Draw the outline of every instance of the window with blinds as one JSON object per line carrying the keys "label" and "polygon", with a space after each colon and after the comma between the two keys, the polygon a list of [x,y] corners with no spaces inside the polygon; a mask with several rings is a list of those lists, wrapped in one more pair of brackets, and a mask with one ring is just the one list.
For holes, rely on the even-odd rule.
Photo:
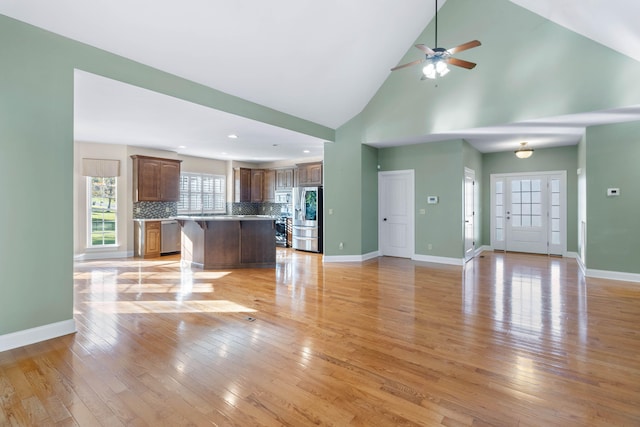
{"label": "window with blinds", "polygon": [[184,172],[180,177],[180,199],[178,203],[178,212],[182,214],[217,213],[226,213],[226,183],[225,176],[219,175],[200,174]]}

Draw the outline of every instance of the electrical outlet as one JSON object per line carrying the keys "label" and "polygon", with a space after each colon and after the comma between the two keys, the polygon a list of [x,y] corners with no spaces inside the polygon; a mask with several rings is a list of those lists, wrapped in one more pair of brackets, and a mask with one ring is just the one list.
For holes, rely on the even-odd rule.
{"label": "electrical outlet", "polygon": [[168,207],[166,207],[165,210],[166,213],[170,213],[171,209]]}
{"label": "electrical outlet", "polygon": [[432,249],[432,245],[430,242],[428,245],[428,250],[431,251]]}
{"label": "electrical outlet", "polygon": [[419,212],[421,215],[425,215],[426,213],[426,209],[420,209]]}
{"label": "electrical outlet", "polygon": [[136,207],[136,212],[138,215],[141,211],[141,208],[140,207]]}
{"label": "electrical outlet", "polygon": [[328,209],[328,214],[331,215],[333,215],[333,209],[331,208]]}
{"label": "electrical outlet", "polygon": [[339,249],[342,250],[343,250],[344,246],[343,242],[340,242],[339,245]]}

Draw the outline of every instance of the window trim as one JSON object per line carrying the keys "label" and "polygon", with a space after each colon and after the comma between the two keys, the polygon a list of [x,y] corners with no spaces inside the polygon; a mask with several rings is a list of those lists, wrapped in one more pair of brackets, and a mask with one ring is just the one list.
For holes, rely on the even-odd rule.
{"label": "window trim", "polygon": [[114,243],[104,244],[97,245],[93,243],[92,234],[93,236],[92,201],[92,182],[93,178],[107,178],[103,177],[86,176],[86,193],[87,197],[86,210],[87,225],[86,228],[86,249],[98,249],[119,247],[118,236],[119,223],[118,212],[119,193],[118,190],[118,177],[111,177],[115,179],[114,189],[115,193],[115,202],[114,237]]}

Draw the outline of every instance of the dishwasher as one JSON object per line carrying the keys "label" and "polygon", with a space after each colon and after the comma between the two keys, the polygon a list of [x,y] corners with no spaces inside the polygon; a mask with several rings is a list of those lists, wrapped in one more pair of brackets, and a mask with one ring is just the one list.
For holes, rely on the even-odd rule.
{"label": "dishwasher", "polygon": [[176,220],[161,220],[161,254],[179,253],[181,250],[181,228]]}

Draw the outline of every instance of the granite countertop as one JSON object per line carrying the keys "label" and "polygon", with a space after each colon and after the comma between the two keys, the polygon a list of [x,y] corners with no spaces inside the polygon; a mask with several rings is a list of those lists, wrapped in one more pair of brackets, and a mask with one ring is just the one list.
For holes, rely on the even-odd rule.
{"label": "granite countertop", "polygon": [[267,215],[214,215],[212,216],[182,216],[172,217],[172,219],[180,220],[203,221],[227,221],[266,220],[274,221],[277,218]]}

